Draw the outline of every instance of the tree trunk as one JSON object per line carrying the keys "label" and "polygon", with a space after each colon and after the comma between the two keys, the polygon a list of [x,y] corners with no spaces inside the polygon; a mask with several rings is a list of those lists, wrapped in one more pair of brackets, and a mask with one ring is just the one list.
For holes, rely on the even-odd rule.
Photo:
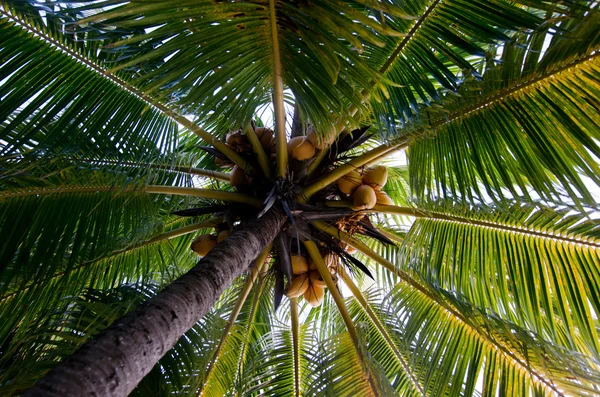
{"label": "tree trunk", "polygon": [[85,344],[69,358],[52,370],[23,396],[35,396],[77,397],[88,396],[127,396],[168,350],[172,348],[182,334],[188,330],[211,308],[222,293],[248,266],[281,230],[287,218],[273,208],[257,221],[251,222],[218,245],[191,270],[167,287],[156,296],[116,322],[92,340]]}

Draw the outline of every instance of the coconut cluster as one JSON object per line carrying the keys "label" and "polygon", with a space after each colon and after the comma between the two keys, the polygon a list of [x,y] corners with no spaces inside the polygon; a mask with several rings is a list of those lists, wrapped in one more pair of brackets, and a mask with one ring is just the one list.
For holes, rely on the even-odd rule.
{"label": "coconut cluster", "polygon": [[[311,210],[313,219],[318,219],[320,201],[338,198],[352,202],[349,207],[358,212],[343,211],[339,216],[324,212],[324,220],[351,236],[356,233],[375,238],[386,244],[394,244],[372,226],[365,211],[371,209],[376,205],[393,205],[391,198],[382,190],[388,180],[388,169],[382,166],[354,170],[337,181],[338,192],[333,185],[312,196],[311,202],[299,205],[295,200],[302,191],[301,186],[309,184],[336,167],[338,162],[346,157],[347,153],[370,138],[366,127],[338,134],[335,125],[327,131],[317,131],[309,125],[304,136],[295,136],[287,142],[288,161],[286,179],[269,177],[260,173],[265,164],[256,156],[260,148],[250,142],[247,132],[255,143],[251,130],[238,130],[227,133],[224,144],[253,166],[245,169],[234,164],[221,152],[214,147],[201,147],[215,157],[216,165],[225,168],[231,168],[230,183],[239,192],[256,197],[272,197],[273,192],[291,217],[292,212],[300,212],[296,227],[311,234],[314,239],[320,243],[320,253],[334,282],[338,281],[338,265],[355,266],[370,276],[367,267],[351,255],[355,250],[347,241],[312,234],[309,217]],[[282,267],[289,265],[286,258],[275,256],[274,265],[276,282],[275,305],[279,304],[282,292],[289,298],[303,297],[310,306],[317,307],[322,304],[327,286],[316,265],[299,247],[297,252],[292,252],[276,250],[276,255],[289,255],[293,274],[284,289],[284,275],[290,271]],[[231,235],[231,225],[224,223],[216,226],[214,234],[201,234],[191,243],[191,249],[200,256],[205,256],[219,243]],[[275,134],[270,128],[256,127],[252,123],[252,128],[267,158],[269,170],[263,174],[276,175],[277,155]],[[255,212],[245,206],[233,204],[225,208],[226,219],[253,219]],[[325,151],[320,164],[308,175],[308,168],[318,153]],[[294,247],[293,237],[288,246]],[[303,212],[310,213],[304,218]]]}
{"label": "coconut cluster", "polygon": [[[287,298],[295,298],[302,295],[307,302],[313,307],[317,307],[321,305],[325,293],[326,285],[313,261],[301,255],[291,255],[291,263],[294,276],[286,291]],[[330,273],[336,282],[336,268],[337,260],[334,254],[329,253],[324,255],[324,259]]]}
{"label": "coconut cluster", "polygon": [[353,209],[358,210],[363,210],[372,209],[376,204],[385,205],[393,205],[393,201],[382,189],[386,184],[388,176],[388,171],[386,167],[382,166],[366,169],[361,173],[357,170],[352,171],[343,177],[337,180],[338,189],[345,195],[351,197],[353,204]]}
{"label": "coconut cluster", "polygon": [[191,244],[191,248],[198,256],[203,257],[207,255],[216,245],[227,238],[231,235],[231,231],[228,227],[218,226],[215,229],[216,234],[202,234],[197,237]]}
{"label": "coconut cluster", "polygon": [[[306,166],[319,150],[327,148],[335,139],[336,135],[333,129],[325,134],[319,134],[311,127],[309,127],[306,136],[298,136],[291,139],[287,142],[287,149],[289,157]],[[226,139],[226,145],[236,152],[247,158],[255,157],[252,146],[246,134],[241,129],[227,134]],[[230,181],[231,185],[243,191],[244,187],[254,183],[252,176],[247,174],[244,170],[227,160],[217,157],[216,162],[217,166],[224,168],[233,167]],[[271,168],[275,169],[276,153],[276,144],[274,132],[270,129],[265,127],[256,127],[254,130],[260,142],[263,149],[269,158]]]}

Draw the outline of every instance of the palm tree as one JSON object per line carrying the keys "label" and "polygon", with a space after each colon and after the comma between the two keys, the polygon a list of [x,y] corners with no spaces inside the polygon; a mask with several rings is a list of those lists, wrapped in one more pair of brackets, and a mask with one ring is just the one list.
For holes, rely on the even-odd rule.
{"label": "palm tree", "polygon": [[[0,395],[204,395],[459,396],[600,395],[600,241],[596,192],[600,182],[600,44],[598,3],[581,0],[235,1],[20,1],[0,1],[0,314]],[[262,110],[272,108],[272,123]]]}

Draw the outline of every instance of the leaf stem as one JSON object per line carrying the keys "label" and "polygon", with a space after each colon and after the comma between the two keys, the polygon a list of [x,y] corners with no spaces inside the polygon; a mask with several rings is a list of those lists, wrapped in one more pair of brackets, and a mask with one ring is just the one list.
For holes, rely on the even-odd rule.
{"label": "leaf stem", "polygon": [[113,164],[116,165],[136,167],[147,167],[159,169],[170,170],[209,178],[226,182],[230,182],[231,175],[228,173],[198,168],[190,166],[179,166],[153,163],[104,160],[86,159],[69,159],[72,161],[80,161],[92,164],[105,165]]}
{"label": "leaf stem", "polygon": [[[523,235],[556,240],[589,247],[593,249],[600,249],[600,243],[596,241],[584,239],[573,236],[563,235],[545,231],[537,230],[495,222],[486,221],[435,212],[421,210],[407,207],[380,205],[375,205],[374,209],[361,211],[364,213],[382,213],[406,216],[418,218],[431,219],[436,221],[449,222],[477,226],[492,229],[499,231],[515,233]],[[345,201],[330,200],[325,203],[327,207],[336,208],[352,208],[352,203]]]}
{"label": "leaf stem", "polygon": [[378,263],[386,269],[396,275],[405,282],[420,293],[426,296],[438,305],[449,312],[458,321],[473,331],[482,342],[490,344],[509,358],[522,370],[529,374],[538,383],[548,390],[553,394],[564,396],[564,394],[549,380],[542,374],[532,369],[529,361],[525,358],[521,358],[513,351],[487,334],[482,332],[479,328],[472,326],[462,314],[452,305],[448,302],[439,298],[407,273],[407,272],[400,269],[392,263],[375,252],[365,244],[353,237],[351,235],[321,221],[317,221],[312,223],[316,228],[323,231],[333,237],[343,241],[363,254]]}
{"label": "leaf stem", "polygon": [[[154,244],[161,241],[168,240],[183,236],[199,230],[214,227],[223,221],[223,217],[214,217],[204,221],[179,228],[160,234],[140,243],[136,243],[109,253],[100,257],[84,262],[81,264],[70,269],[68,273],[72,273],[83,268],[88,266],[93,263],[132,251]],[[0,303],[19,293],[27,290],[34,286],[34,283],[30,283],[17,291],[12,292],[0,297]],[[67,273],[67,271],[62,271],[55,274],[50,278],[49,277],[48,282],[60,277],[64,277]]]}
{"label": "leaf stem", "polygon": [[82,193],[87,192],[91,193],[112,191],[117,192],[143,192],[153,194],[177,195],[210,199],[247,204],[258,208],[262,207],[262,200],[245,194],[206,189],[172,186],[149,185],[147,186],[127,186],[123,187],[111,186],[66,187],[25,190],[0,194],[0,200],[5,199],[33,195],[43,195],[67,193]]}
{"label": "leaf stem", "polygon": [[277,21],[275,4],[276,0],[269,0],[270,10],[270,21],[273,55],[273,98],[275,126],[276,150],[277,173],[279,177],[285,178],[287,174],[287,164],[288,160],[287,155],[287,142],[285,130],[285,112],[283,96],[283,83],[281,61],[277,27]]}
{"label": "leaf stem", "polygon": [[301,384],[300,380],[301,376],[300,359],[300,345],[301,341],[299,333],[299,318],[297,298],[290,298],[291,324],[292,339],[293,351],[293,360],[294,382],[294,397],[300,397],[301,393]]}
{"label": "leaf stem", "polygon": [[397,147],[401,146],[406,141],[401,141],[392,145],[385,144],[366,152],[343,165],[340,166],[328,173],[305,188],[298,200],[305,202],[313,195],[336,181],[352,171],[368,163],[374,159],[382,158],[391,154],[395,151]]}
{"label": "leaf stem", "polygon": [[378,330],[384,340],[390,349],[394,354],[395,358],[410,378],[414,387],[418,390],[421,395],[425,396],[425,393],[421,385],[395,344],[387,330],[373,310],[370,306],[358,287],[354,283],[345,271],[341,265],[338,269],[338,273],[356,300],[363,309],[373,324]]}
{"label": "leaf stem", "polygon": [[263,173],[266,178],[271,178],[271,171],[270,167],[269,160],[259,139],[254,130],[251,123],[248,123],[245,129],[246,135],[252,146],[253,150],[256,155],[261,169]]}
{"label": "leaf stem", "polygon": [[[333,298],[335,303],[346,326],[346,328],[355,347],[359,359],[364,363],[365,359],[358,336],[358,333],[346,306],[344,300],[335,284],[331,275],[315,242],[311,241],[304,241],[303,243],[310,257],[317,268],[321,276],[325,282],[329,292]],[[373,374],[371,370],[368,376],[370,385],[373,392],[378,396],[378,389],[373,378]]]}
{"label": "leaf stem", "polygon": [[221,337],[206,371],[206,379],[199,393],[200,396],[203,396],[205,392],[205,386],[209,384],[210,379],[213,374],[214,366],[221,355],[221,352],[226,340],[230,335],[231,328],[235,323],[248,296],[258,277],[267,265],[267,257],[270,252],[272,244],[269,244],[261,254],[257,257],[255,265],[250,272],[240,292],[224,329]]}

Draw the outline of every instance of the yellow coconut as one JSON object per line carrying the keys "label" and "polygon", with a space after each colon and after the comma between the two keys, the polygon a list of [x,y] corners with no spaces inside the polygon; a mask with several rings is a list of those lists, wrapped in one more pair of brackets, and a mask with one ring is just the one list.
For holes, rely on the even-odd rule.
{"label": "yellow coconut", "polygon": [[222,230],[217,236],[217,243],[219,243],[229,237],[231,234],[230,230]]}
{"label": "yellow coconut", "polygon": [[202,257],[208,254],[209,251],[214,248],[217,244],[216,236],[204,234],[197,237],[192,243],[190,248],[198,255]]}
{"label": "yellow coconut", "polygon": [[339,189],[344,193],[349,195],[353,193],[362,183],[362,177],[358,171],[354,170],[337,180],[337,184]]}
{"label": "yellow coconut", "polygon": [[368,185],[362,185],[357,188],[353,195],[353,200],[354,208],[357,210],[371,209],[375,206],[377,201],[377,197],[373,188]]}
{"label": "yellow coconut", "polygon": [[312,259],[309,259],[309,271],[316,270],[317,270],[317,266],[316,265]]}
{"label": "yellow coconut", "polygon": [[311,271],[308,273],[311,284],[321,287],[326,287],[326,283],[325,283],[317,269],[313,271]]}
{"label": "yellow coconut", "polygon": [[309,128],[307,136],[308,140],[312,143],[314,147],[321,150],[326,148],[330,146],[335,141],[336,137],[336,131],[333,126],[330,130],[320,134],[311,127]]}
{"label": "yellow coconut", "polygon": [[302,161],[307,160],[314,157],[316,150],[312,143],[305,137],[296,137],[291,139],[288,143],[288,151],[293,158],[297,160]]}
{"label": "yellow coconut", "polygon": [[305,257],[297,255],[291,255],[291,262],[294,275],[295,274],[302,274],[308,272],[309,268],[308,262],[307,261]]}
{"label": "yellow coconut", "polygon": [[309,286],[309,280],[307,274],[302,274],[293,277],[291,282],[288,287],[287,291],[285,293],[287,297],[292,298],[298,297],[305,293]]}
{"label": "yellow coconut", "polygon": [[230,184],[235,187],[248,184],[248,179],[243,169],[239,167],[237,165],[233,167],[230,177]]}
{"label": "yellow coconut", "polygon": [[368,185],[377,190],[379,190],[386,184],[388,176],[388,171],[386,167],[382,166],[378,166],[371,169],[366,170],[363,174],[362,180],[363,184]]}
{"label": "yellow coconut", "polygon": [[375,190],[375,192],[377,199],[377,204],[382,205],[394,205],[393,201],[388,194],[380,190]]}
{"label": "yellow coconut", "polygon": [[322,304],[324,296],[324,288],[316,285],[312,283],[306,290],[303,295],[305,299],[311,306],[316,307],[320,306]]}

